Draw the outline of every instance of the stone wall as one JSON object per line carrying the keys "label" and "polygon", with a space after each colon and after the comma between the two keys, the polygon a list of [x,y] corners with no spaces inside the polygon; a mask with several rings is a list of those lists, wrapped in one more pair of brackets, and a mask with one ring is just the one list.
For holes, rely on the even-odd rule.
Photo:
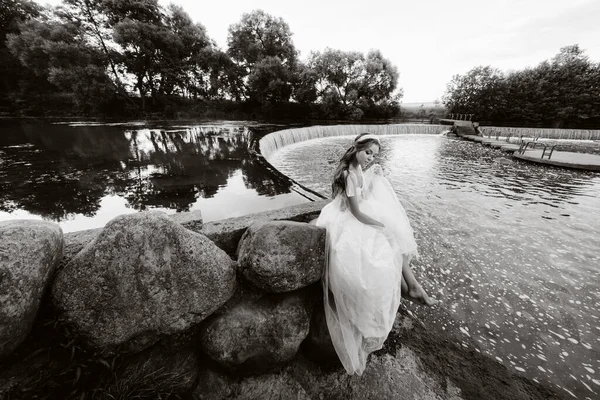
{"label": "stone wall", "polygon": [[[328,200],[204,224],[198,212],[170,216],[156,211],[119,216],[102,228],[63,235],[56,223],[18,220],[0,223],[0,398],[169,398],[175,396],[204,399],[320,399],[461,398],[462,371],[468,363],[453,355],[459,366],[448,370],[459,373],[450,380],[444,368],[437,368],[428,355],[429,373],[417,353],[435,347],[436,358],[441,354],[438,338],[426,343],[427,334],[411,314],[401,310],[385,349],[371,355],[364,376],[348,376],[338,362],[324,321],[320,280],[325,256],[325,231],[311,223]],[[521,381],[507,384],[506,370],[496,380],[505,398],[543,398]],[[418,343],[410,348],[400,342]]]}

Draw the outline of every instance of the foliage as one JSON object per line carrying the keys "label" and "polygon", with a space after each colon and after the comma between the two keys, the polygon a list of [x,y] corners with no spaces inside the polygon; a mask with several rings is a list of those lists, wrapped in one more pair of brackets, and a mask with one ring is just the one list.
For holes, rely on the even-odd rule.
{"label": "foliage", "polygon": [[[181,7],[174,5],[164,7],[156,0],[64,0],[59,7],[46,9],[26,0],[5,0],[9,6],[0,15],[6,29],[1,32],[9,38],[4,53],[0,52],[4,70],[11,68],[13,80],[3,80],[16,111],[44,115],[48,110],[65,109],[79,114],[161,112],[168,116],[178,115],[177,107],[187,104],[184,100],[221,103],[229,108],[236,104],[238,109],[249,114],[335,118],[388,117],[397,114],[402,91],[397,88],[398,70],[377,49],[365,54],[328,49],[325,53],[314,53],[305,63],[299,60],[290,28],[283,19],[258,10],[242,15],[240,22],[230,25],[227,50],[218,49],[202,24],[193,21]],[[208,111],[196,103],[193,113]]]}
{"label": "foliage", "polygon": [[297,52],[291,38],[292,34],[288,25],[280,18],[273,17],[261,10],[255,10],[250,13],[244,14],[240,22],[229,27],[228,42],[228,53],[236,64],[241,75],[238,97],[244,97],[253,102],[263,105],[289,101],[291,95],[294,78],[294,71],[297,60]]}
{"label": "foliage", "polygon": [[[27,75],[27,71],[23,71],[18,60],[8,49],[6,45],[6,39],[9,34],[18,34],[19,30],[19,24],[27,21],[33,18],[39,18],[43,8],[35,3],[28,0],[0,0],[0,91],[6,93],[10,93],[18,90],[18,86],[21,80]],[[4,99],[0,95],[0,102]]]}
{"label": "foliage", "polygon": [[396,88],[399,74],[396,68],[378,51],[370,51],[366,57],[360,52],[346,52],[339,50],[327,49],[323,52],[313,52],[309,59],[308,65],[314,71],[317,101],[323,105],[329,112],[343,116],[349,116],[354,119],[360,119],[367,108],[377,105],[387,107],[396,105],[398,100],[401,96],[401,92],[393,96],[393,92]]}
{"label": "foliage", "polygon": [[555,127],[569,127],[596,126],[600,121],[600,64],[591,62],[578,45],[562,47],[559,53],[550,60],[543,61],[536,67],[505,73],[491,67],[476,67],[464,75],[457,75],[448,83],[443,102],[451,113],[474,113],[477,120],[497,124],[533,125]]}
{"label": "foliage", "polygon": [[240,22],[229,27],[228,42],[228,53],[233,59],[248,68],[250,68],[265,58],[270,57],[278,57],[283,65],[290,67],[294,65],[296,61],[297,53],[291,38],[292,34],[288,25],[283,19],[274,17],[261,10],[255,10],[250,13],[244,14]]}
{"label": "foliage", "polygon": [[106,65],[103,55],[94,48],[90,46],[82,39],[78,26],[53,20],[44,21],[30,20],[20,25],[20,35],[9,34],[7,38],[7,46],[13,55],[37,77],[36,81],[42,81],[49,90],[55,89],[70,94],[76,106],[83,111],[88,110],[92,104],[111,96],[109,81],[105,73]]}

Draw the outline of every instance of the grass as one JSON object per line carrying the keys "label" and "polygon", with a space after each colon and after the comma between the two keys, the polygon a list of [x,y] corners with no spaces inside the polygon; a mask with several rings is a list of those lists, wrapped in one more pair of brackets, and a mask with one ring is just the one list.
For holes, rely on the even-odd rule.
{"label": "grass", "polygon": [[133,399],[137,400],[152,399],[185,399],[188,394],[182,392],[182,382],[189,381],[189,375],[185,374],[185,369],[168,368],[149,359],[142,362],[132,362],[132,358],[121,354],[108,356],[89,349],[77,339],[75,335],[49,307],[42,307],[31,333],[23,344],[12,354],[0,363],[0,397],[4,400],[39,399],[118,400]]}

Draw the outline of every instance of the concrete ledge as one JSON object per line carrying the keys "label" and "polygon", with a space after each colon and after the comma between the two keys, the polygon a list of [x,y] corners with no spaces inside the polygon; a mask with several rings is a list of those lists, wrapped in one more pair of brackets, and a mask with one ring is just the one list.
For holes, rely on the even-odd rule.
{"label": "concrete ledge", "polygon": [[[168,215],[173,219],[192,231],[204,234],[234,259],[236,258],[237,245],[246,228],[256,222],[263,222],[277,220],[287,220],[299,222],[309,222],[318,217],[320,210],[331,200],[327,199],[274,210],[251,214],[245,216],[203,223],[200,213],[198,211]],[[64,234],[65,246],[63,252],[63,258],[58,268],[62,267],[89,243],[96,238],[103,228],[72,232]]]}
{"label": "concrete ledge", "polygon": [[541,150],[528,150],[524,153],[520,154],[516,151],[512,154],[515,158],[547,165],[557,166],[583,170],[596,171],[600,171],[600,156],[592,154],[579,153],[562,151],[554,151],[550,160],[541,158],[543,151]]}
{"label": "concrete ledge", "polygon": [[500,148],[501,150],[506,152],[513,153],[520,148],[520,145],[516,144],[503,144],[505,145],[501,145]]}
{"label": "concrete ledge", "polygon": [[197,227],[192,226],[188,223],[184,223],[183,226],[191,230],[204,234],[214,242],[234,259],[236,259],[237,246],[241,237],[247,228],[254,223],[278,220],[287,220],[299,222],[309,222],[318,217],[321,209],[331,201],[328,199],[284,208],[276,210],[272,210],[240,217],[205,223],[199,231]]}

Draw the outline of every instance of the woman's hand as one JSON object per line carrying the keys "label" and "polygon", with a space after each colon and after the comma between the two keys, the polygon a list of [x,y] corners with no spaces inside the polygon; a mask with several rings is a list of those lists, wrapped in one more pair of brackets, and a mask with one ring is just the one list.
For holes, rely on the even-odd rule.
{"label": "woman's hand", "polygon": [[373,174],[382,176],[384,175],[383,170],[380,164],[375,164],[369,169],[371,169]]}

